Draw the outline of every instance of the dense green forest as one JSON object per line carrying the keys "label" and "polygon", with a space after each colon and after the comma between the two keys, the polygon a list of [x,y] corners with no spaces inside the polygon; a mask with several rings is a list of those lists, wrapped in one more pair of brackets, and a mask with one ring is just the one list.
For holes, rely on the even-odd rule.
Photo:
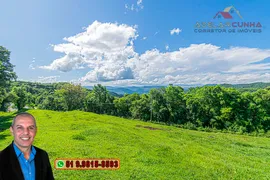
{"label": "dense green forest", "polygon": [[9,111],[13,109],[21,110],[26,107],[36,109],[43,109],[59,111],[64,111],[81,110],[101,114],[105,114],[128,118],[137,119],[168,124],[172,124],[191,129],[212,129],[243,133],[266,133],[270,128],[270,87],[263,86],[261,82],[251,86],[240,86],[233,88],[228,85],[219,85],[190,88],[186,91],[181,87],[171,85],[156,89],[151,89],[149,93],[143,94],[127,94],[121,97],[112,95],[105,87],[99,84],[95,86],[90,90],[78,85],[67,83],[62,83],[44,84],[31,82],[13,81],[17,78],[13,70],[13,66],[9,61],[10,52],[5,48],[0,46],[0,81],[0,111]]}
{"label": "dense green forest", "polygon": [[24,107],[60,111],[65,111],[80,110],[102,114],[114,115],[127,118],[138,119],[145,121],[153,121],[168,124],[172,124],[191,129],[209,128],[213,129],[244,133],[259,132],[267,132],[270,128],[270,88],[260,88],[253,92],[241,92],[234,88],[228,88],[217,85],[192,88],[185,92],[182,87],[170,85],[166,87],[157,89],[151,89],[149,93],[140,95],[135,93],[133,94],[127,94],[122,97],[117,97],[110,94],[106,87],[97,84],[91,91],[81,86],[68,83],[63,83],[45,84],[19,81],[17,82],[12,82],[10,86],[10,90],[6,92],[5,97],[1,97],[1,111],[8,111],[11,105],[16,109],[20,110]]}

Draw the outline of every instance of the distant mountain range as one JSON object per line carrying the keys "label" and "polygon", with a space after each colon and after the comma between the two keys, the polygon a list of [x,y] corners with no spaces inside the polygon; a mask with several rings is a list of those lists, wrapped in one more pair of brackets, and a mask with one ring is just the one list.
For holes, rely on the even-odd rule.
{"label": "distant mountain range", "polygon": [[[151,89],[156,88],[167,87],[165,86],[128,86],[124,87],[112,86],[106,86],[107,90],[114,93],[121,95],[127,94],[131,94],[136,93],[141,94],[148,93]],[[92,89],[94,87],[92,86],[83,86],[88,89]]]}
{"label": "distant mountain range", "polygon": [[[107,90],[111,92],[114,95],[119,95],[121,96],[125,94],[129,94],[136,93],[141,94],[148,93],[151,89],[156,88],[167,87],[165,86],[128,86],[124,87],[112,86],[106,86]],[[231,87],[243,90],[244,91],[254,91],[259,88],[264,88],[270,86],[270,83],[266,83],[258,82],[257,83],[245,84],[221,84],[221,86],[227,87]],[[185,91],[187,90],[191,87],[210,86],[214,86],[218,84],[208,84],[206,85],[188,85],[190,86],[184,85],[178,85],[181,86]],[[88,89],[93,89],[93,86],[83,86]]]}

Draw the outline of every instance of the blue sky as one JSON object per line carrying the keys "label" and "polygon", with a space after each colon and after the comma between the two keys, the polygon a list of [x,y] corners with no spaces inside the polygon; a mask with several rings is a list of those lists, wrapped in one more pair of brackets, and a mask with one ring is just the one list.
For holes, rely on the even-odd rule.
{"label": "blue sky", "polygon": [[[129,85],[149,85],[184,84],[188,85],[222,83],[237,83],[270,82],[270,51],[269,42],[270,36],[269,1],[241,0],[237,1],[191,0],[148,1],[144,0],[56,0],[38,1],[30,0],[26,1],[10,0],[1,3],[1,14],[0,44],[11,51],[11,63],[15,65],[15,70],[19,80],[47,82],[65,81],[90,85],[96,84],[124,86]],[[215,32],[211,33],[207,32],[201,33],[195,32],[195,24],[204,22],[217,24],[251,22],[260,23],[263,27],[242,27],[212,28],[216,29],[225,29],[224,33]],[[232,6],[241,13],[242,19],[237,16],[232,10],[233,19],[213,18],[219,11],[223,12],[225,8]],[[237,32],[240,28],[250,32]],[[234,29],[236,33],[229,33],[229,29]],[[209,26],[201,29],[210,30]]]}

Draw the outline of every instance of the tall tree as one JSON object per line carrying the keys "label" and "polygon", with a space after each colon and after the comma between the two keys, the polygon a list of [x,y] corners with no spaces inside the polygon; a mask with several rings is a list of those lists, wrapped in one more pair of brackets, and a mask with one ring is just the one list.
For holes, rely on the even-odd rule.
{"label": "tall tree", "polygon": [[7,90],[9,89],[10,81],[16,79],[16,75],[14,71],[13,73],[14,64],[13,66],[10,62],[10,51],[8,51],[5,47],[1,46],[0,47],[0,107],[3,111],[6,103],[5,99],[6,99],[8,95]]}
{"label": "tall tree", "polygon": [[110,95],[108,91],[105,86],[103,86],[100,84],[99,84],[95,86],[94,87],[92,92],[94,93],[95,101],[98,105],[99,106],[103,107],[103,111],[105,111],[105,113],[109,111],[110,107],[113,103],[114,97]]}
{"label": "tall tree", "polygon": [[87,92],[86,91],[85,89],[80,86],[82,85],[65,84],[60,90],[56,90],[55,94],[57,95],[57,100],[62,99],[63,99],[66,105],[68,111],[75,110],[82,110],[84,106],[84,103],[83,103],[86,97]]}
{"label": "tall tree", "polygon": [[151,111],[151,115],[150,119],[159,122],[168,122],[170,114],[165,97],[165,88],[161,88],[157,89],[151,89],[149,93],[150,103]]}
{"label": "tall tree", "polygon": [[115,99],[114,102],[113,102],[117,111],[117,116],[127,117],[131,117],[131,113],[130,109],[133,101],[137,100],[141,99],[140,98],[139,94],[135,93],[133,94],[125,94],[123,97]]}
{"label": "tall tree", "polygon": [[9,51],[5,48],[2,46],[0,46],[0,87],[6,87],[10,82],[12,80],[16,79],[17,76],[16,75],[14,71],[13,73],[14,64],[13,66],[10,62],[10,51]]}
{"label": "tall tree", "polygon": [[86,111],[89,111],[101,114],[115,114],[115,108],[113,103],[114,99],[115,98],[111,95],[109,93],[105,86],[99,84],[94,86],[93,90],[89,93],[88,94],[85,101],[85,107]]}
{"label": "tall tree", "polygon": [[25,106],[27,102],[27,94],[25,86],[20,86],[22,87],[13,87],[12,92],[13,95],[14,93],[14,97],[13,100],[15,101],[13,101],[16,106],[17,106],[18,110],[22,110]]}
{"label": "tall tree", "polygon": [[132,105],[131,105],[130,109],[132,116],[132,118],[136,119],[140,119],[145,121],[149,121],[151,116],[150,105],[150,100],[149,95],[145,94],[142,94],[139,99],[132,101]]}
{"label": "tall tree", "polygon": [[260,89],[253,93],[254,97],[253,96],[254,101],[259,109],[259,115],[260,115],[258,119],[262,120],[261,121],[261,123],[265,132],[269,130],[270,130],[270,87],[264,89]]}
{"label": "tall tree", "polygon": [[166,87],[165,93],[165,97],[168,110],[169,110],[170,116],[168,120],[167,119],[168,123],[176,123],[181,124],[185,123],[187,118],[186,113],[186,103],[184,99],[184,89],[178,86],[168,85],[170,86]]}

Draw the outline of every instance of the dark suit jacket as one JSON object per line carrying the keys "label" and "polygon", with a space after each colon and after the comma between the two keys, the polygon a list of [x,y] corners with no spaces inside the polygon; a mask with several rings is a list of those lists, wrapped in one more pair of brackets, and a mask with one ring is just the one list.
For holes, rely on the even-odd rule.
{"label": "dark suit jacket", "polygon": [[[24,178],[20,165],[19,160],[18,160],[12,143],[2,151],[0,153],[0,180],[24,180]],[[51,167],[49,160],[48,154],[43,150],[34,146],[36,150],[36,154],[34,159],[35,163],[35,174],[36,180],[52,180],[54,179]]]}

